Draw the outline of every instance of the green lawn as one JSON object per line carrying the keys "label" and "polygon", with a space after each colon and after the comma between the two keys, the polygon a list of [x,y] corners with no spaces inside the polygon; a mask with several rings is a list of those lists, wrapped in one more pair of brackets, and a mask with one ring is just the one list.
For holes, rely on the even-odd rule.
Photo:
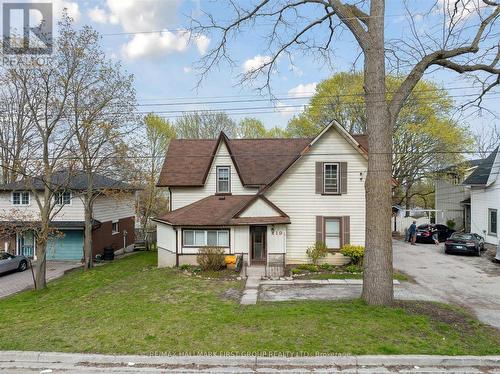
{"label": "green lawn", "polygon": [[74,271],[57,281],[50,283],[47,290],[37,294],[31,290],[0,301],[0,350],[27,350],[149,354],[153,352],[230,352],[235,353],[281,351],[317,353],[385,354],[500,354],[500,333],[482,325],[461,311],[435,304],[403,304],[397,308],[365,306],[361,301],[343,302],[327,302],[321,301],[266,303],[243,307],[238,304],[237,298],[243,286],[243,281],[197,278],[172,269],[155,269],[156,254],[151,252],[137,254],[85,273],[81,270]]}

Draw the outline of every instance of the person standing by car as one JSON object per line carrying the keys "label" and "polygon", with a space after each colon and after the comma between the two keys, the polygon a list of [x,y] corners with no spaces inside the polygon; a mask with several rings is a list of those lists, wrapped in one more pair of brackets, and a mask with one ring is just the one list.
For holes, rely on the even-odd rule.
{"label": "person standing by car", "polygon": [[417,230],[416,221],[413,221],[409,228],[409,234],[411,245],[415,245],[416,239]]}
{"label": "person standing by car", "polygon": [[438,232],[439,231],[435,230],[432,235],[432,239],[433,239],[435,245],[438,246],[439,246],[440,242],[439,244]]}

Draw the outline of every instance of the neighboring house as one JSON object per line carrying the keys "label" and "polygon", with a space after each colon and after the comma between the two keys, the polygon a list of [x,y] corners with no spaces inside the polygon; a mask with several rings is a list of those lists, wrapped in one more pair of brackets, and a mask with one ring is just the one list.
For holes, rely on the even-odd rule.
{"label": "neighboring house", "polygon": [[478,159],[465,162],[458,165],[454,165],[441,170],[436,173],[435,188],[435,197],[436,223],[445,224],[450,220],[455,221],[455,229],[470,232],[471,228],[470,209],[470,189],[461,183],[476,169],[483,159]]}
{"label": "neighboring house", "polygon": [[362,135],[353,136],[336,123],[331,123],[316,138],[286,139],[229,139],[222,133],[217,140],[194,140],[176,139],[171,141],[157,186],[169,188],[171,212],[156,218],[158,239],[158,266],[173,266],[184,263],[196,263],[197,250],[206,246],[221,246],[229,254],[243,254],[246,264],[297,263],[309,262],[305,251],[316,242],[325,242],[331,252],[327,261],[340,264],[348,261],[338,251],[345,244],[365,245],[365,179],[367,167],[367,138]]}
{"label": "neighboring house", "polygon": [[483,160],[471,174],[463,181],[462,185],[470,187],[470,205],[471,231],[476,233],[485,237],[485,242],[495,245],[499,244],[499,232],[500,226],[498,222],[498,215],[500,211],[500,152],[498,146],[487,158]]}
{"label": "neighboring house", "polygon": [[[129,185],[101,175],[94,175],[94,189],[100,194],[95,198],[93,214],[93,255],[102,254],[105,247],[112,247],[116,250],[133,244],[135,240],[134,224],[135,220],[135,195],[136,189]],[[56,205],[54,209],[57,213],[52,221],[51,226],[57,229],[57,234],[50,238],[47,247],[47,260],[80,260],[83,256],[84,224],[84,209],[82,192],[86,190],[87,182],[86,174],[79,172],[74,172],[70,174],[66,171],[55,172],[51,185],[55,188],[61,187],[61,191],[55,194]],[[24,230],[23,227],[32,227],[39,219],[39,208],[31,189],[31,185],[42,197],[44,184],[41,178],[34,178],[29,184],[24,180],[7,184],[0,186],[0,222],[0,226],[17,228],[7,237],[0,238],[1,249],[13,254],[29,256],[36,259],[36,242],[33,230]]]}

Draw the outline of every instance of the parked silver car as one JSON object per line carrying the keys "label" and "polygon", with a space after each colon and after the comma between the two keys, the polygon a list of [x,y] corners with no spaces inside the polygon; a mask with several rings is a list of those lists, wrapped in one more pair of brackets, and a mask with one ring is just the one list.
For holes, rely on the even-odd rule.
{"label": "parked silver car", "polygon": [[28,259],[24,256],[15,256],[10,254],[6,252],[0,252],[0,273],[17,270],[18,271],[25,271],[28,267]]}

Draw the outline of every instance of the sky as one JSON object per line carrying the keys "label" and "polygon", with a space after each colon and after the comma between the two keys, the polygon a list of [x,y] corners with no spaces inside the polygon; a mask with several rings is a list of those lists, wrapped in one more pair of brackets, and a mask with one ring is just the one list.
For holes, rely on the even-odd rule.
{"label": "sky", "polygon": [[[194,21],[207,22],[206,12],[213,14],[218,21],[227,22],[233,15],[225,1],[189,0],[54,0],[54,7],[56,16],[65,7],[78,26],[89,24],[102,34],[102,45],[109,58],[121,61],[125,70],[134,75],[140,112],[152,111],[174,121],[183,111],[202,110],[224,110],[236,120],[246,117],[255,117],[261,119],[267,128],[278,126],[284,127],[292,116],[301,112],[318,83],[337,72],[361,69],[361,60],[356,42],[346,29],[338,29],[333,39],[329,53],[330,60],[328,64],[319,55],[293,48],[291,54],[278,59],[277,68],[272,71],[271,89],[272,101],[267,90],[261,92],[257,89],[264,83],[261,77],[251,82],[241,83],[242,74],[269,60],[271,54],[264,39],[271,27],[269,19],[244,27],[239,35],[229,41],[228,48],[233,64],[225,63],[217,66],[200,80],[199,61],[217,44],[217,35],[202,33],[190,33],[186,30]],[[413,8],[414,33],[439,35],[440,29],[435,25],[440,24],[447,7],[445,0],[422,0],[411,3]],[[460,122],[475,131],[481,131],[482,127],[498,123],[500,96],[500,91],[497,87],[483,101],[487,110],[480,113],[471,109],[454,113]],[[479,90],[473,88],[474,82],[456,74],[439,70],[426,74],[426,79],[430,79],[448,89],[455,102],[457,108]],[[388,0],[386,12],[386,39],[400,38],[405,41],[411,34],[406,10],[400,0]],[[317,5],[304,7],[303,19],[293,21],[291,28],[298,27],[323,11]],[[324,41],[328,29],[323,26],[309,36],[316,41]],[[478,22],[473,8],[465,10],[463,22]],[[254,1],[246,1],[239,3],[248,8]],[[291,34],[284,32],[279,35],[285,39]]]}

